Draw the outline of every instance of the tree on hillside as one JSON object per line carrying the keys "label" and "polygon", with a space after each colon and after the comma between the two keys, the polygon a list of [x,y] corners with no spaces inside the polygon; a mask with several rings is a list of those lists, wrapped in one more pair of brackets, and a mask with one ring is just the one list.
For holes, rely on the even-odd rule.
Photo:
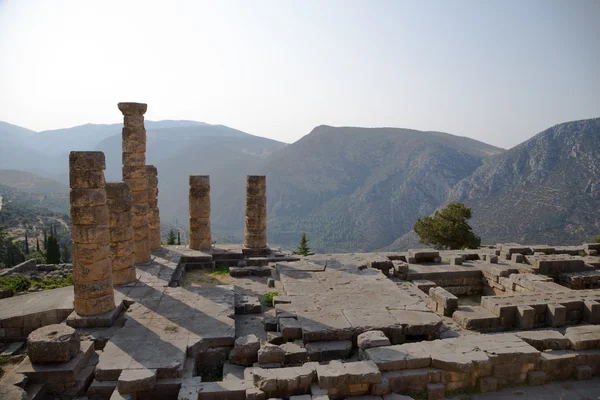
{"label": "tree on hillside", "polygon": [[173,229],[171,229],[168,234],[166,242],[167,245],[175,245],[176,243],[177,238]]}
{"label": "tree on hillside", "polygon": [[60,247],[56,237],[51,234],[47,239],[46,262],[46,263],[51,264],[59,264],[61,261],[60,251]]}
{"label": "tree on hillside", "polygon": [[40,250],[39,240],[36,236],[36,252],[38,252],[39,254]]}
{"label": "tree on hillside", "polygon": [[306,235],[303,231],[302,236],[300,242],[294,254],[305,256],[313,255],[315,253],[312,253],[310,248],[308,245],[308,240]]}
{"label": "tree on hillside", "polygon": [[24,245],[25,251],[25,255],[29,254],[29,250],[28,239],[27,232],[25,232],[25,247]]}
{"label": "tree on hillside", "polygon": [[451,249],[476,248],[480,246],[482,240],[473,231],[467,220],[471,218],[471,209],[467,207],[462,203],[452,203],[443,209],[435,212],[434,216],[428,216],[418,219],[413,228],[419,237],[421,243],[428,245],[432,245],[437,249]]}
{"label": "tree on hillside", "polygon": [[596,243],[600,243],[600,235],[598,235],[597,237],[596,235],[595,241]]}
{"label": "tree on hillside", "polygon": [[179,230],[177,233],[177,245],[181,245],[181,241],[180,232]]}
{"label": "tree on hillside", "polygon": [[45,229],[43,230],[44,242],[44,250],[47,250],[47,234]]}

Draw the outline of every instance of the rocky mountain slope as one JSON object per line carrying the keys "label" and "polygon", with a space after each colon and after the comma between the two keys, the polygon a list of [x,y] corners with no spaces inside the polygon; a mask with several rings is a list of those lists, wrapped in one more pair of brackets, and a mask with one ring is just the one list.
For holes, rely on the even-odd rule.
{"label": "rocky mountain slope", "polygon": [[509,241],[556,244],[561,243],[580,243],[596,236],[600,231],[600,118],[562,123],[544,131],[527,141],[503,153],[488,159],[470,176],[459,182],[450,193],[448,201],[462,201],[473,209],[472,227],[488,242]]}

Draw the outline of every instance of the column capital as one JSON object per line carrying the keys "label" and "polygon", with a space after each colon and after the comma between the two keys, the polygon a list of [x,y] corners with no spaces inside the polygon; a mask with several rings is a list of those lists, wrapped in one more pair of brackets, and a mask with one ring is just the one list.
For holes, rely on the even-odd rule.
{"label": "column capital", "polygon": [[127,102],[118,103],[118,107],[124,116],[140,116],[144,115],[147,110],[147,104],[143,103]]}

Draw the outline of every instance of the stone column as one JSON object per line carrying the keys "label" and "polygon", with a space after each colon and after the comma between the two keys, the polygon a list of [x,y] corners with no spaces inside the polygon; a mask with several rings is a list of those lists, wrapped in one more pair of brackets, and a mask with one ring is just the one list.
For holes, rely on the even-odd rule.
{"label": "stone column", "polygon": [[158,185],[157,168],[151,165],[146,165],[148,180],[148,197],[149,215],[148,213],[150,246],[152,251],[161,248],[160,225],[160,220],[158,204]]}
{"label": "stone column", "polygon": [[204,250],[212,248],[212,242],[210,224],[210,180],[209,176],[196,175],[189,177],[189,183],[190,187],[189,192],[189,248],[196,250]]}
{"label": "stone column", "polygon": [[148,182],[145,162],[146,140],[146,133],[143,116],[147,109],[147,105],[139,103],[119,103],[118,107],[124,116],[124,126],[122,132],[123,166],[123,180],[128,184],[131,194],[132,202],[131,215],[132,213],[134,264],[148,263],[151,258],[151,254],[149,238],[148,209]]}
{"label": "stone column", "polygon": [[107,201],[109,213],[110,243],[110,256],[112,263],[112,277],[114,285],[122,285],[136,281],[136,273],[134,265],[133,242],[133,234],[131,208],[131,196],[129,188],[127,184],[123,182],[110,182],[106,184]]}
{"label": "stone column", "polygon": [[111,270],[109,228],[109,214],[107,204],[104,173],[105,165],[105,158],[103,152],[71,152],[69,156],[69,167],[70,189],[72,252],[74,283],[74,309],[79,316],[89,316],[102,314],[115,309],[115,305]]}
{"label": "stone column", "polygon": [[245,233],[244,246],[249,249],[267,249],[266,213],[266,176],[247,175],[246,184],[245,222]]}

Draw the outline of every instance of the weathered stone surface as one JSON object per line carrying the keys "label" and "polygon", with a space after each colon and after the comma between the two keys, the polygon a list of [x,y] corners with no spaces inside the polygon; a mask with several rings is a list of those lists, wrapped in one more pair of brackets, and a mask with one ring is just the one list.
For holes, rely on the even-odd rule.
{"label": "weathered stone surface", "polygon": [[571,348],[574,350],[579,350],[596,349],[600,348],[600,326],[596,325],[584,325],[582,326],[568,327],[565,332],[565,337],[571,344]]}
{"label": "weathered stone surface", "polygon": [[261,346],[258,352],[258,363],[263,364],[278,363],[283,364],[285,360],[286,351],[282,348],[276,345],[266,343]]}
{"label": "weathered stone surface", "polygon": [[7,384],[0,384],[0,398],[4,400],[28,400],[27,392],[23,389],[19,387],[13,385]]}
{"label": "weathered stone surface", "polygon": [[431,355],[424,349],[420,343],[411,343],[409,344],[380,347],[368,349],[364,351],[365,358],[373,361],[382,372],[408,369],[423,368],[428,367],[431,363]]}
{"label": "weathered stone surface", "polygon": [[[147,109],[147,104],[142,103],[128,102],[122,102],[118,104],[118,109],[122,112],[124,116],[143,116]],[[129,119],[124,121],[128,124],[134,123],[134,125],[138,125],[137,123],[133,122],[134,120]]]}
{"label": "weathered stone surface", "polygon": [[148,390],[152,390],[156,384],[157,370],[153,369],[139,368],[141,369],[126,369],[119,375],[117,386],[119,393],[124,394],[131,394],[142,391]]}
{"label": "weathered stone surface", "polygon": [[436,309],[439,314],[450,317],[458,307],[458,298],[450,293],[442,287],[434,287],[429,289],[429,295],[436,305]]}
{"label": "weathered stone surface", "polygon": [[262,176],[248,175],[246,181],[246,195],[245,218],[245,226],[244,247],[251,249],[262,249],[267,247],[266,224],[266,177]]}
{"label": "weathered stone surface", "polygon": [[359,335],[357,339],[357,345],[361,350],[365,350],[369,348],[384,346],[388,346],[391,344],[389,339],[385,335],[382,331],[368,331]]}
{"label": "weathered stone surface", "polygon": [[345,359],[350,356],[352,349],[352,341],[324,341],[322,342],[310,342],[305,345],[308,355],[310,361],[328,361],[338,359]]}
{"label": "weathered stone surface", "polygon": [[258,337],[253,334],[249,335],[243,336],[235,340],[234,347],[229,356],[229,360],[232,364],[245,365],[249,366],[258,361],[258,352],[261,346]]}
{"label": "weathered stone surface", "polygon": [[563,336],[560,332],[552,330],[536,330],[538,331],[518,332],[514,334],[538,350],[542,351],[547,350],[561,350],[568,349],[570,345],[569,339]]}
{"label": "weathered stone surface", "polygon": [[326,389],[334,389],[349,385],[368,383],[366,384],[379,383],[381,379],[381,373],[373,361],[363,361],[346,363],[342,363],[338,361],[333,361],[328,364],[316,366],[317,375],[320,387]]}
{"label": "weathered stone surface", "polygon": [[191,175],[189,178],[190,191],[189,189],[189,245],[191,249],[199,250],[212,248],[212,240],[210,226],[210,212],[211,208],[210,199],[210,177],[207,175]]}
{"label": "weathered stone surface", "polygon": [[105,161],[105,157],[103,152],[97,151],[72,151],[69,155],[69,166],[70,170],[77,171],[92,171],[103,170],[106,168]]}
{"label": "weathered stone surface", "polygon": [[280,346],[285,352],[284,360],[286,365],[301,364],[305,363],[308,359],[308,353],[302,341],[295,341],[281,344]]}

